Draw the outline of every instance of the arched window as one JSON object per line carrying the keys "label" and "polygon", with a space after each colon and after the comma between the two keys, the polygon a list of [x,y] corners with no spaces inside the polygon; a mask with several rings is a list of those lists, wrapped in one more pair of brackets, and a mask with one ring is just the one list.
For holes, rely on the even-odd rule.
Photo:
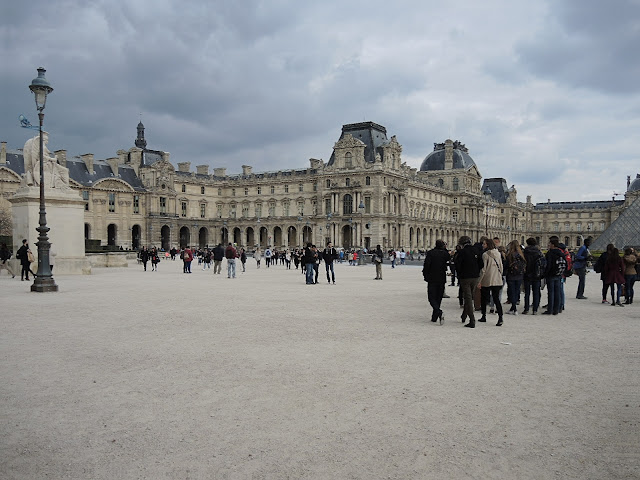
{"label": "arched window", "polygon": [[438,185],[441,187],[445,186],[444,185],[444,181],[441,177],[438,181]]}
{"label": "arched window", "polygon": [[346,194],[343,198],[343,214],[349,214],[353,213],[353,202],[352,197],[350,194]]}
{"label": "arched window", "polygon": [[345,181],[345,186],[349,187],[350,185],[350,178],[346,178]]}
{"label": "arched window", "polygon": [[349,152],[348,151],[345,155],[345,168],[352,168],[353,166],[352,158],[352,154]]}
{"label": "arched window", "polygon": [[371,185],[371,180],[370,176],[366,176],[365,180],[365,184],[368,186]]}

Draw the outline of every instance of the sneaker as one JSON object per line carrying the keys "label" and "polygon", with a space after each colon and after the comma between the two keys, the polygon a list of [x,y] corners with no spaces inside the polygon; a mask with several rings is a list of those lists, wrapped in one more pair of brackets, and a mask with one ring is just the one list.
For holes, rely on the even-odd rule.
{"label": "sneaker", "polygon": [[602,304],[610,303],[605,299],[603,299],[602,302]]}
{"label": "sneaker", "polygon": [[528,314],[528,310],[523,310],[522,313],[523,315],[527,315]]}
{"label": "sneaker", "polygon": [[619,300],[615,305],[620,307],[624,307],[624,306]]}
{"label": "sneaker", "polygon": [[450,296],[446,294],[445,295],[444,293],[443,298],[450,298]]}
{"label": "sneaker", "polygon": [[579,296],[575,298],[580,299],[584,299],[584,300],[588,299],[587,297],[583,296]]}
{"label": "sneaker", "polygon": [[533,316],[537,315],[537,311],[535,310],[533,310],[532,313],[532,315],[535,315]]}

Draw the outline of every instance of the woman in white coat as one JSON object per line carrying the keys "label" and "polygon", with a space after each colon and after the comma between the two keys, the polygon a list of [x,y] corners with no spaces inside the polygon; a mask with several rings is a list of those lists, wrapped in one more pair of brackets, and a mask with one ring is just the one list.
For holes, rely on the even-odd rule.
{"label": "woman in white coat", "polygon": [[484,250],[483,257],[483,267],[480,273],[478,288],[481,288],[481,307],[482,317],[477,321],[482,322],[486,322],[486,308],[490,295],[493,299],[499,317],[496,326],[502,326],[503,322],[503,310],[499,298],[500,291],[503,285],[503,266],[502,257],[496,247],[492,239],[488,238],[483,238],[483,245]]}

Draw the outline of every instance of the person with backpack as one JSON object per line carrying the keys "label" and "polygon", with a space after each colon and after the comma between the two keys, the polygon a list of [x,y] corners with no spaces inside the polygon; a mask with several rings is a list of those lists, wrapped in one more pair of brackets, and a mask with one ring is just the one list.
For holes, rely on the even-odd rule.
{"label": "person with backpack", "polygon": [[584,295],[586,280],[586,271],[587,263],[591,258],[589,247],[591,243],[591,238],[589,237],[583,240],[583,245],[579,249],[575,257],[574,268],[579,280],[576,296],[577,299],[588,299]]}
{"label": "person with backpack", "polygon": [[517,240],[512,240],[508,245],[508,249],[506,257],[506,269],[507,291],[508,298],[510,302],[510,308],[508,314],[517,315],[517,305],[519,302],[520,292],[526,268],[526,260],[520,245]]}
{"label": "person with backpack", "polygon": [[[526,267],[523,278],[524,286],[524,309],[522,314],[528,314],[531,306],[532,315],[537,315],[540,303],[541,291],[541,281],[544,276],[546,268],[546,260],[539,247],[535,238],[532,237],[526,240],[527,245],[523,252],[526,262]],[[530,295],[532,298],[532,302],[530,302]]]}
{"label": "person with backpack", "polygon": [[564,253],[559,247],[559,240],[557,236],[552,236],[549,240],[549,248],[545,256],[546,262],[545,278],[548,294],[548,301],[547,310],[542,314],[547,315],[556,315],[561,312],[562,300],[561,296],[562,280],[566,267],[566,259]]}

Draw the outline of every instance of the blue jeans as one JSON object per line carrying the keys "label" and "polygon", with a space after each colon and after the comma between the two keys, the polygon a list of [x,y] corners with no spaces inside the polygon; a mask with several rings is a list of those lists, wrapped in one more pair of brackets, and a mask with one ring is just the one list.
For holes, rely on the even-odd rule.
{"label": "blue jeans", "polygon": [[[332,280],[335,284],[335,276],[333,262],[327,262],[329,263],[325,263],[327,279],[328,283]],[[331,279],[329,273],[331,270]]]}
{"label": "blue jeans", "polygon": [[579,298],[584,296],[585,285],[586,275],[586,267],[581,267],[583,268],[574,268],[575,272],[578,277],[579,281],[577,290],[576,297]]}
{"label": "blue jeans", "polygon": [[[524,296],[524,311],[528,311],[531,305],[533,312],[537,312],[539,306],[541,294],[540,290],[541,284],[541,280],[529,280],[525,278],[524,281],[524,287],[525,291]],[[530,296],[530,292],[532,292],[532,305],[529,301]]]}
{"label": "blue jeans", "polygon": [[227,263],[228,275],[229,278],[233,277],[234,279],[236,276],[236,260],[234,259],[227,259]]}
{"label": "blue jeans", "polygon": [[561,298],[562,278],[559,276],[555,276],[547,278],[548,298],[548,311],[555,315],[561,312]]}
{"label": "blue jeans", "polygon": [[315,274],[314,267],[314,263],[307,263],[305,267],[306,279],[306,284],[314,284],[314,272]]}
{"label": "blue jeans", "polygon": [[511,303],[510,310],[513,311],[517,311],[517,304],[519,300],[520,293],[520,289],[522,284],[522,280],[507,280],[507,289],[508,299]]}
{"label": "blue jeans", "polygon": [[634,292],[634,284],[636,280],[636,275],[625,275],[626,297],[626,299],[628,303],[633,300]]}

